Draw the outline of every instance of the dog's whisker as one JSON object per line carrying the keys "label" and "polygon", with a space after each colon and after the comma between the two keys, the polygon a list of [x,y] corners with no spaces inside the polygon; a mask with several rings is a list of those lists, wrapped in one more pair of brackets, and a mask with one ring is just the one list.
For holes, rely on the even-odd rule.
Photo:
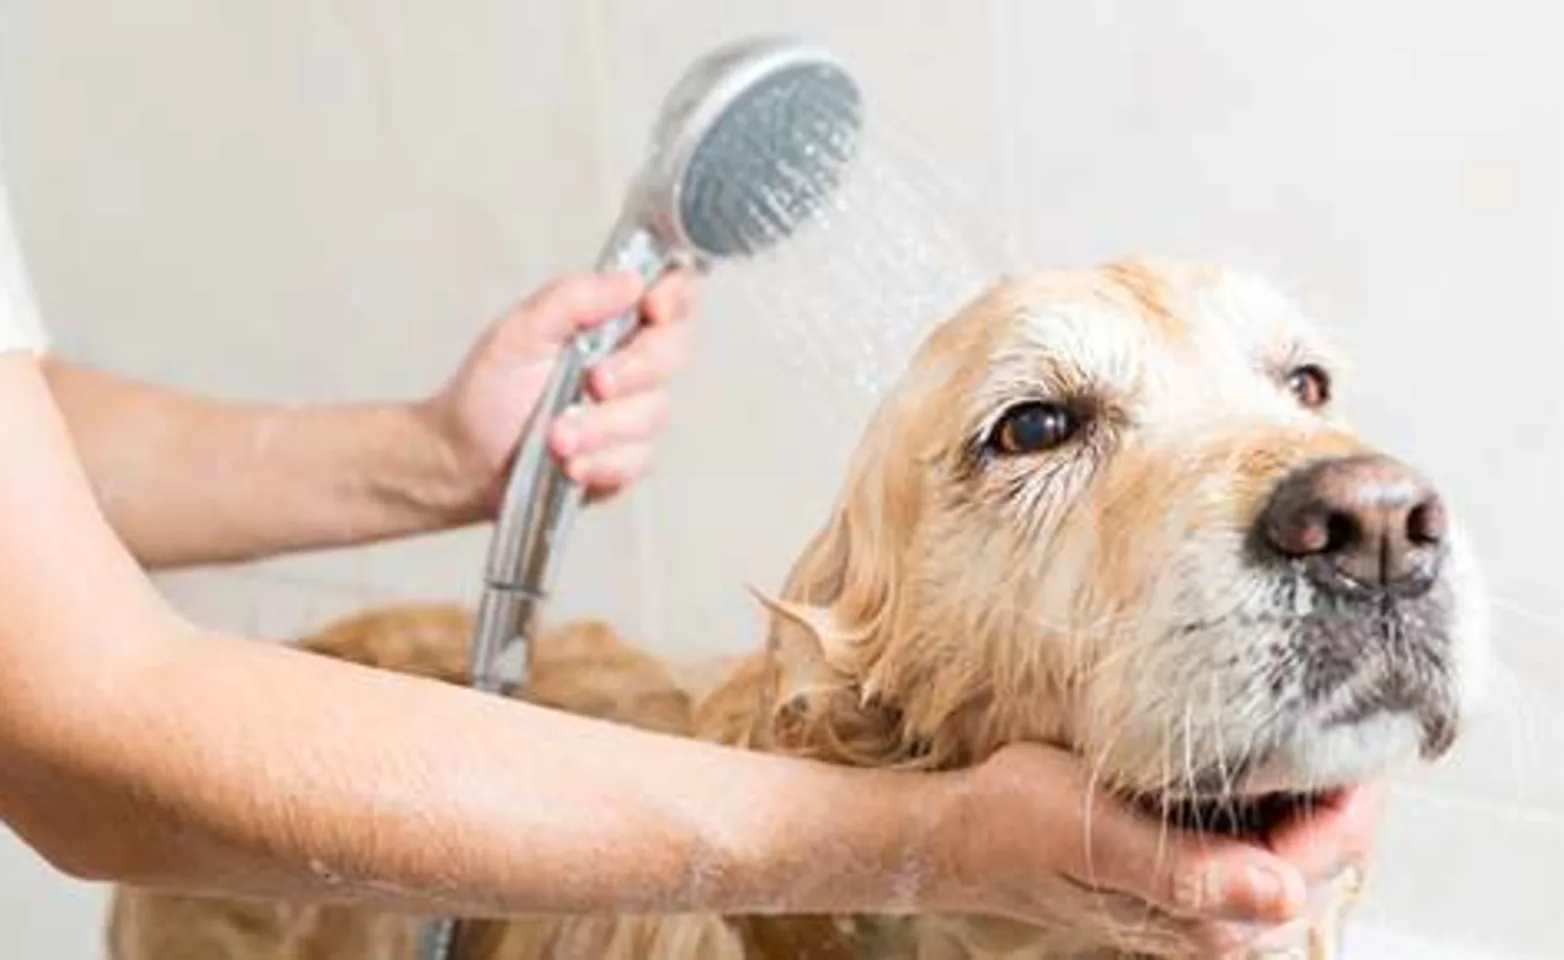
{"label": "dog's whisker", "polygon": [[[1155,869],[1160,869],[1167,852],[1167,845],[1170,840],[1172,827],[1171,820],[1172,801],[1171,792],[1162,789],[1158,798],[1158,836],[1154,859]],[[1160,782],[1165,784],[1170,782],[1171,772],[1172,741],[1167,730],[1163,730],[1160,740]]]}
{"label": "dog's whisker", "polygon": [[[1183,707],[1182,730],[1182,752],[1181,791],[1184,795],[1194,797],[1200,794],[1198,777],[1195,769],[1193,729],[1193,703],[1186,701]],[[1195,829],[1204,831],[1205,825],[1201,819],[1199,808],[1196,805]]]}
{"label": "dog's whisker", "polygon": [[[1225,797],[1230,797],[1236,792],[1236,781],[1227,764],[1227,753],[1223,739],[1221,717],[1216,715],[1206,720],[1216,741],[1214,754],[1219,780],[1219,792]],[[1220,703],[1217,678],[1213,675],[1209,683],[1211,694],[1206,702],[1213,705]]]}
{"label": "dog's whisker", "polygon": [[[1087,763],[1088,775],[1085,790],[1085,809],[1088,813],[1082,825],[1084,848],[1086,852],[1086,883],[1092,888],[1097,888],[1097,874],[1094,856],[1093,831],[1096,818],[1092,814],[1101,791],[1103,778],[1117,738],[1111,734],[1103,740],[1103,745]],[[1100,916],[1104,929],[1117,945],[1127,949],[1139,933],[1143,931],[1152,920],[1153,912],[1149,904],[1135,905],[1141,916],[1134,926],[1126,927],[1126,919],[1115,914],[1112,905],[1123,900],[1100,891],[1092,900],[1093,907]],[[1159,845],[1156,867],[1160,867],[1161,849]]]}
{"label": "dog's whisker", "polygon": [[1093,831],[1095,818],[1090,811],[1094,810],[1102,775],[1106,768],[1107,763],[1114,741],[1110,738],[1095,760],[1089,764],[1085,793],[1085,808],[1088,812],[1083,825],[1088,883],[1096,884],[1096,867],[1093,854]]}

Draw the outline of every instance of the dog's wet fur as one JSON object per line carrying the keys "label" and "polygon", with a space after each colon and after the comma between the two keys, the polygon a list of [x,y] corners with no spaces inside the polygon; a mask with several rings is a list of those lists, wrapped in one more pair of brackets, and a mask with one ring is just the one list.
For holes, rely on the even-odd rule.
{"label": "dog's wet fur", "polygon": [[[1264,833],[1333,791],[1446,753],[1480,699],[1487,648],[1483,586],[1457,517],[1425,481],[1356,434],[1336,410],[1340,365],[1310,320],[1271,286],[1242,272],[1195,264],[1128,261],[1003,279],[931,332],[866,427],[831,515],[797,561],[778,597],[762,597],[773,622],[767,641],[704,697],[687,692],[656,660],[623,644],[605,624],[568,624],[537,642],[529,700],[656,730],[852,765],[947,769],[979,762],[1010,741],[1035,740],[1067,746],[1086,758],[1095,782],[1171,823],[1232,834]],[[1171,948],[1062,893],[1053,923],[1028,928],[963,917],[834,918],[604,917],[526,918],[477,925],[462,960],[551,958],[934,957],[1065,958],[1163,956]],[[115,960],[414,960],[416,920],[364,908],[230,902],[119,889],[110,930]],[[470,624],[464,611],[434,607],[383,610],[331,626],[301,646],[321,654],[461,684]],[[1396,514],[1395,536],[1369,546],[1352,515],[1315,509],[1360,493],[1373,511],[1412,490],[1422,499]]]}

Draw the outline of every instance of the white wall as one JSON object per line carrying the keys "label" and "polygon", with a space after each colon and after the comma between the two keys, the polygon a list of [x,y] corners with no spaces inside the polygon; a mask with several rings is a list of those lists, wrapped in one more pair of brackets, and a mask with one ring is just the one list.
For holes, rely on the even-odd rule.
{"label": "white wall", "polygon": [[[1402,791],[1367,918],[1537,956],[1564,956],[1564,772],[1564,664],[1555,544],[1564,538],[1564,513],[1553,508],[1564,465],[1556,371],[1564,353],[1564,16],[1550,0],[1278,4],[1222,0],[1167,2],[628,2],[334,0],[285,5],[195,0],[0,0],[0,97],[8,177],[40,298],[64,352],[128,372],[236,396],[320,400],[406,395],[434,387],[488,317],[553,272],[582,265],[594,254],[663,89],[691,57],[737,34],[775,27],[824,39],[854,63],[905,147],[947,178],[955,216],[989,224],[1023,262],[1077,262],[1133,250],[1235,259],[1264,268],[1330,318],[1356,355],[1364,386],[1351,399],[1364,426],[1434,474],[1471,519],[1500,597],[1500,642],[1515,684],[1454,764]],[[702,356],[677,393],[678,416],[657,477],[632,499],[585,519],[572,542],[564,610],[601,612],[671,655],[702,656],[751,644],[758,623],[741,586],[774,583],[821,513],[855,424],[853,398],[776,350],[800,345],[799,334],[765,329],[764,274],[715,286],[702,314]],[[327,616],[393,597],[470,597],[485,540],[481,531],[167,579],[180,604],[211,623],[283,637]],[[96,956],[97,891],[58,881],[15,845],[0,852],[0,942],[15,960]]]}

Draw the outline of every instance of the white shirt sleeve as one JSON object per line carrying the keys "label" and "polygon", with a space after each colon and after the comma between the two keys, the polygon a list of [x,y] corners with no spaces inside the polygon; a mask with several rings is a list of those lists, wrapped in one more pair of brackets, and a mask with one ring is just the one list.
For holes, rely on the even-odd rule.
{"label": "white shirt sleeve", "polygon": [[16,351],[38,353],[46,347],[46,340],[26,275],[19,248],[11,223],[4,184],[0,182],[0,353]]}

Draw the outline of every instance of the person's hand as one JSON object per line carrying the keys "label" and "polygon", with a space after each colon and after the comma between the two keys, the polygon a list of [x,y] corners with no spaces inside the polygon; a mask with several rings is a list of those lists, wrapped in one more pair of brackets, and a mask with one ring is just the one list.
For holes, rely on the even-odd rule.
{"label": "person's hand", "polygon": [[644,474],[650,465],[653,440],[664,426],[668,410],[667,379],[687,361],[690,335],[686,317],[692,279],[686,271],[675,271],[650,290],[632,274],[587,274],[555,280],[491,326],[446,387],[423,407],[458,477],[456,498],[462,512],[488,516],[496,508],[507,469],[561,351],[572,336],[625,311],[639,309],[643,323],[629,343],[597,365],[587,377],[592,402],[569,411],[551,426],[550,445],[572,479],[583,485],[590,499],[612,494]]}
{"label": "person's hand", "polygon": [[1236,938],[1252,945],[1263,943],[1267,949],[1281,950],[1306,944],[1310,930],[1332,939],[1340,936],[1340,928],[1365,879],[1363,872],[1374,845],[1389,793],[1383,781],[1367,784],[1326,802],[1306,816],[1287,823],[1266,840],[1271,850],[1301,872],[1310,885],[1309,905],[1304,917],[1288,927],[1263,931],[1235,929]]}
{"label": "person's hand", "polygon": [[937,909],[1047,925],[1054,930],[1077,931],[1086,942],[1119,942],[1132,950],[1163,956],[1217,957],[1244,956],[1252,949],[1297,937],[1313,919],[1310,892],[1333,881],[1345,865],[1362,859],[1371,845],[1384,793],[1377,788],[1359,791],[1338,808],[1285,828],[1264,847],[1227,838],[1167,828],[1096,791],[1086,765],[1074,753],[1025,743],[1008,747],[962,776],[955,816],[943,818],[935,847],[942,888],[930,891]]}

